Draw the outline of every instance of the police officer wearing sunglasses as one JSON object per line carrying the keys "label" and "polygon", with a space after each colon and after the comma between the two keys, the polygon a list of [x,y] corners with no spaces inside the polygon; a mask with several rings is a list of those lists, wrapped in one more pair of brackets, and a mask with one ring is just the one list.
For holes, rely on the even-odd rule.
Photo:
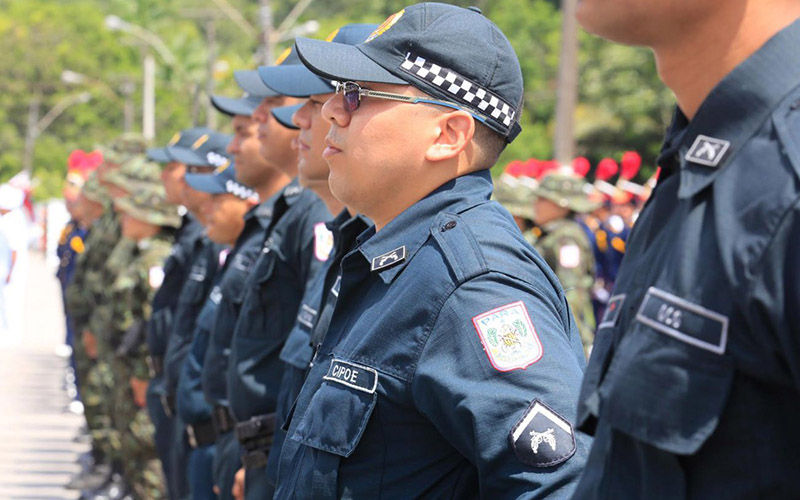
{"label": "police officer wearing sunglasses", "polygon": [[492,185],[489,170],[504,147],[518,134],[523,81],[516,55],[502,32],[477,10],[424,2],[397,12],[363,42],[354,46],[299,38],[295,48],[306,66],[321,77],[339,82],[338,92],[323,105],[322,114],[331,124],[324,155],[330,166],[329,186],[335,197],[376,224],[358,237],[356,247],[342,258],[338,299],[302,389],[286,422],[287,434],[280,457],[276,498],[368,498],[570,496],[586,456],[589,439],[573,434],[574,405],[585,363],[580,338],[560,284],[541,257],[526,243],[509,213],[491,199]]}

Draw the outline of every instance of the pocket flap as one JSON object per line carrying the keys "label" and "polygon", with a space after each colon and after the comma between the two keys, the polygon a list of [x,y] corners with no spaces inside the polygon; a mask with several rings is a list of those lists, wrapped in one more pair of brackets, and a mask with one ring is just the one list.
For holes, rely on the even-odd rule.
{"label": "pocket flap", "polygon": [[309,405],[298,424],[291,438],[308,446],[344,457],[348,457],[352,454],[365,430],[376,403],[378,375],[377,371],[371,368],[334,358],[322,384],[310,401]]}

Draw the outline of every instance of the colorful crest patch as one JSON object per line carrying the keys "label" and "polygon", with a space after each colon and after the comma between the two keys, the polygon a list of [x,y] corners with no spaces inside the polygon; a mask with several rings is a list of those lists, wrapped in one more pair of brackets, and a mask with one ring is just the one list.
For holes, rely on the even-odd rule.
{"label": "colorful crest patch", "polygon": [[334,246],[334,237],[331,231],[328,230],[324,223],[320,222],[314,226],[315,242],[315,259],[322,261],[326,261],[328,258]]}
{"label": "colorful crest patch", "polygon": [[543,348],[523,302],[518,301],[497,308],[476,316],[472,320],[488,357],[493,367],[500,371],[510,371],[516,369],[523,369],[541,359],[543,352]]}
{"label": "colorful crest patch", "polygon": [[154,266],[149,269],[148,277],[150,286],[155,289],[159,288],[162,285],[165,275],[163,268],[159,266]]}
{"label": "colorful crest patch", "polygon": [[404,9],[387,18],[376,30],[367,37],[364,43],[367,43],[373,40],[387,31],[402,17],[404,13]]}

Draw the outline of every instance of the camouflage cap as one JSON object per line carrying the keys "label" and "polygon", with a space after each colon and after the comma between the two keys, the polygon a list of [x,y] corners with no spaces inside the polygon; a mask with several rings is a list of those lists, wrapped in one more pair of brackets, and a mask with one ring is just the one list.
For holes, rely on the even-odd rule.
{"label": "camouflage cap", "polygon": [[147,141],[140,135],[128,133],[124,134],[110,142],[108,145],[103,145],[98,147],[103,155],[104,161],[114,163],[121,164],[134,156],[145,155],[147,148]]}
{"label": "camouflage cap", "polygon": [[95,202],[103,204],[110,202],[110,196],[106,188],[99,182],[97,170],[95,170],[88,176],[81,188],[81,193],[88,199]]}
{"label": "camouflage cap", "polygon": [[104,181],[118,186],[127,190],[133,190],[133,186],[143,183],[159,183],[160,179],[161,169],[159,164],[147,160],[145,156],[141,155],[137,155],[129,158],[120,164],[119,168],[112,170],[105,174]]}
{"label": "camouflage cap", "polygon": [[165,191],[161,183],[142,183],[137,190],[126,197],[114,199],[115,209],[132,217],[155,225],[172,227],[176,228],[180,226],[181,219],[176,205],[167,202]]}
{"label": "camouflage cap", "polygon": [[492,197],[506,208],[512,215],[532,220],[534,220],[533,191],[531,187],[517,182],[513,184],[501,178],[496,183]]}
{"label": "camouflage cap", "polygon": [[533,191],[535,195],[549,200],[564,208],[568,208],[574,212],[583,213],[590,212],[598,207],[597,203],[589,199],[587,185],[584,179],[573,175],[555,172],[547,175],[542,179],[538,187]]}

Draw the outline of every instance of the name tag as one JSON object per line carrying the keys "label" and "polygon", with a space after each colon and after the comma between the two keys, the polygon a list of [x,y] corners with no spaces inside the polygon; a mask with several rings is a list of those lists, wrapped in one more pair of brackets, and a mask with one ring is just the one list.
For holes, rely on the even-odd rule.
{"label": "name tag", "polygon": [[611,296],[597,329],[608,327],[614,327],[616,324],[626,296],[625,294]]}
{"label": "name tag", "polygon": [[196,265],[192,267],[190,272],[189,279],[195,281],[201,282],[205,280],[206,276],[206,266],[204,261],[202,265]]}
{"label": "name tag", "polygon": [[371,368],[355,364],[340,360],[334,359],[331,364],[327,373],[322,379],[342,384],[351,388],[364,392],[372,394],[376,391],[378,376],[377,371]]}
{"label": "name tag", "polygon": [[247,256],[240,253],[236,253],[234,260],[231,264],[236,269],[243,271],[247,271],[252,263],[252,259]]}
{"label": "name tag", "polygon": [[310,307],[303,303],[297,317],[297,321],[301,324],[306,326],[309,328],[313,328],[315,319],[317,315],[317,311]]}
{"label": "name tag", "polygon": [[636,317],[638,321],[660,332],[692,345],[721,355],[725,352],[728,333],[728,317],[651,286],[643,300]]}

